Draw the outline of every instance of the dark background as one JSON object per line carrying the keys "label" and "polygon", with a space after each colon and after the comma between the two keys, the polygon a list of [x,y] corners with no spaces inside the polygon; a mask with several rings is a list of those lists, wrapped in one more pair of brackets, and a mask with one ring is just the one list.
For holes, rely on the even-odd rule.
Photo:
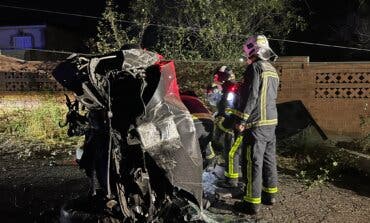
{"label": "dark background", "polygon": [[[289,39],[318,43],[351,47],[370,49],[370,0],[298,0],[295,5],[299,10],[299,14],[304,17],[307,23],[307,27],[303,32],[296,30]],[[325,47],[305,45],[290,43],[285,43],[286,51],[284,52],[288,55],[309,55],[312,61],[339,61],[370,60],[370,52]],[[367,44],[360,44],[359,27],[367,21],[367,33],[363,37],[367,37]]]}
{"label": "dark background", "polygon": [[[63,15],[43,12],[29,11],[21,9],[14,9],[2,7],[0,6],[0,25],[34,25],[43,24],[52,25],[57,27],[61,27],[78,32],[79,32],[82,37],[95,34],[98,19],[77,17],[79,16]],[[54,11],[75,14],[80,14],[100,17],[105,5],[105,0],[68,0],[56,1],[34,0],[1,0],[0,5],[5,5],[20,7],[37,9],[50,11]]]}
{"label": "dark background", "polygon": [[[304,31],[294,30],[288,39],[294,40],[361,48],[370,48],[370,42],[359,44],[358,27],[361,21],[370,20],[370,0],[365,1],[365,4],[360,5],[360,0],[295,0],[295,6],[301,15],[306,19],[307,27]],[[0,6],[0,25],[34,25],[43,24],[63,28],[75,33],[85,41],[90,37],[94,37],[96,33],[97,19],[85,18],[74,16],[31,11],[17,9],[5,8]],[[370,52],[306,45],[285,42],[282,49],[277,41],[271,41],[271,45],[276,48],[280,55],[299,55],[310,56],[310,61],[339,61],[370,60]],[[8,5],[69,13],[81,14],[100,17],[105,5],[105,0],[65,0],[61,1],[23,0],[2,0],[0,5]],[[124,10],[127,1],[117,1]],[[368,35],[370,40],[370,33],[364,33]],[[278,36],[272,36],[275,38],[281,38]]]}

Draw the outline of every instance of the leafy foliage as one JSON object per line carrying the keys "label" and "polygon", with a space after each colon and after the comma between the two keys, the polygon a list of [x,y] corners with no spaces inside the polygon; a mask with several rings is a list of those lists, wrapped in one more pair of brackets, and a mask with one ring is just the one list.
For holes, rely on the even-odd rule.
{"label": "leafy foliage", "polygon": [[98,31],[95,44],[92,50],[101,53],[106,53],[119,50],[122,46],[122,45],[128,41],[128,37],[122,22],[124,20],[124,16],[118,11],[118,7],[114,4],[113,0],[106,0],[106,8],[102,14],[102,18],[98,24],[97,31]]}
{"label": "leafy foliage", "polygon": [[197,59],[226,60],[239,58],[241,54],[241,46],[249,34],[261,33],[270,36],[286,37],[294,29],[304,29],[304,20],[296,14],[296,11],[292,5],[293,0],[266,0],[256,1],[234,0],[230,1],[214,0],[174,0],[132,0],[124,13],[118,13],[118,8],[114,6],[112,0],[107,0],[107,6],[98,28],[97,44],[99,53],[116,50],[125,43],[149,41],[151,49],[164,54],[167,58],[180,59]]}
{"label": "leafy foliage", "polygon": [[[181,89],[185,90],[189,89],[197,91],[198,95],[203,95],[202,89],[212,80],[206,77],[211,77],[216,68],[225,65],[231,66],[235,73],[240,75],[244,65],[238,61],[242,54],[242,45],[248,35],[262,33],[268,36],[286,38],[293,29],[301,29],[305,28],[305,23],[293,6],[293,0],[264,0],[258,1],[246,0],[234,0],[230,1],[212,0],[132,0],[121,9],[114,5],[113,0],[107,0],[107,5],[98,28],[98,33],[96,40],[97,52],[104,53],[115,51],[125,44],[134,43],[141,43],[144,47],[162,54],[169,59],[175,59]],[[184,62],[182,60],[196,61],[196,63]],[[218,61],[220,63],[209,63],[209,60]],[[200,63],[203,59],[205,63]]]}
{"label": "leafy foliage", "polygon": [[[304,23],[295,24],[302,19],[295,14],[292,8],[290,8],[290,1],[283,0],[265,1],[224,1],[220,0],[206,1],[200,1],[192,0],[180,1],[170,5],[169,1],[162,1],[164,15],[160,18],[176,17],[176,20],[171,20],[169,25],[184,28],[176,29],[160,28],[159,33],[159,42],[157,46],[157,50],[163,50],[164,54],[172,58],[185,59],[196,59],[205,58],[213,60],[234,60],[240,57],[241,53],[241,47],[248,35],[259,33],[263,33],[268,36],[271,35],[285,37],[289,34],[292,28],[300,27]],[[164,19],[158,23],[164,23]]]}

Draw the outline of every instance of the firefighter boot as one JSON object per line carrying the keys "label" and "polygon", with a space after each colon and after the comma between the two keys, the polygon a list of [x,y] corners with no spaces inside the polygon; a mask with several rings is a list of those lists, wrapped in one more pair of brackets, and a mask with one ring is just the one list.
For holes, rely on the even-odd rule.
{"label": "firefighter boot", "polygon": [[275,193],[269,193],[262,191],[262,203],[266,205],[273,205],[277,202],[276,201]]}
{"label": "firefighter boot", "polygon": [[225,178],[227,179],[225,181],[221,181],[217,183],[218,188],[219,187],[226,188],[234,188],[238,187],[238,179]]}
{"label": "firefighter boot", "polygon": [[240,202],[236,202],[233,207],[235,211],[246,214],[251,215],[253,215],[258,214],[261,208],[261,205],[259,204],[255,204],[244,201]]}
{"label": "firefighter boot", "polygon": [[203,162],[203,169],[206,170],[210,170],[214,169],[216,160],[213,156],[213,158],[206,158]]}

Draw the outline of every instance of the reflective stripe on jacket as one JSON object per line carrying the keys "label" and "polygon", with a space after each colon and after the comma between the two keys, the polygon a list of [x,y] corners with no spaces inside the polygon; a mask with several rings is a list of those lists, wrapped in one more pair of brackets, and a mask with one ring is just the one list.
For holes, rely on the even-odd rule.
{"label": "reflective stripe on jacket", "polygon": [[237,110],[228,110],[228,113],[233,114],[238,117],[239,120],[251,126],[277,125],[277,110],[276,105],[277,91],[279,84],[279,78],[275,68],[267,61],[260,60],[253,63],[248,66],[244,75],[244,81],[239,93],[241,98]]}

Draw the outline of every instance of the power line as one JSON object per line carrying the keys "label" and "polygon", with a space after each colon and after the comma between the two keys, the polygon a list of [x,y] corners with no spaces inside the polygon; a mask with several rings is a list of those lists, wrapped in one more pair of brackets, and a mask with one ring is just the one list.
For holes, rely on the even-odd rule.
{"label": "power line", "polygon": [[[299,41],[286,39],[272,38],[268,38],[269,40],[286,42],[289,43],[293,43],[305,45],[309,45],[336,48],[353,50],[370,52],[370,49],[363,48],[349,47],[344,46],[327,44],[319,43],[315,43],[304,41]],[[81,14],[69,13],[54,11],[37,9],[31,8],[14,6],[8,5],[0,4],[0,7],[10,8],[24,10],[41,12],[57,14],[71,16],[80,17],[99,20],[101,17],[86,15]],[[201,28],[195,27],[187,27],[173,26],[157,24],[151,23],[149,23],[145,25],[172,29],[185,29],[197,31],[195,30],[201,30]],[[141,25],[143,25],[141,23],[132,21],[120,19],[116,21],[119,21],[132,24]],[[237,34],[223,34],[223,36],[234,36],[247,38],[248,36],[247,35]]]}
{"label": "power line", "polygon": [[325,44],[319,43],[315,43],[303,41],[298,41],[285,39],[269,38],[268,39],[276,41],[281,41],[291,43],[295,43],[299,44],[310,45],[326,47],[338,48],[345,49],[357,50],[361,51],[365,51],[370,52],[370,49],[363,48],[349,47],[342,46],[338,45]]}
{"label": "power line", "polygon": [[71,16],[87,18],[94,19],[100,19],[100,17],[93,16],[80,14],[70,13],[61,12],[55,11],[46,10],[38,9],[23,7],[14,6],[1,4],[0,3],[0,7],[7,8],[17,9],[30,11],[34,11],[46,13],[55,14]]}
{"label": "power line", "polygon": [[[31,11],[42,12],[46,13],[63,15],[79,17],[87,18],[97,20],[103,19],[100,17],[88,15],[81,14],[71,13],[62,12],[47,10],[38,9],[25,7],[21,7],[8,5],[0,4],[0,7],[16,9]],[[183,27],[164,25],[159,24],[151,23],[146,24],[149,26],[153,26],[171,29],[178,29],[182,28],[183,29],[196,30],[200,30],[200,28],[192,27]],[[141,23],[133,21],[118,19],[116,20],[121,22],[133,24],[139,25],[143,25]]]}
{"label": "power line", "polygon": [[[18,9],[23,10],[40,12],[52,14],[56,14],[70,16],[86,18],[91,19],[98,20],[102,19],[102,17],[87,15],[84,14],[70,13],[55,11],[39,9],[24,7],[15,6],[0,4],[0,7],[7,8]],[[147,25],[151,26],[164,27],[164,28],[177,29],[182,28],[180,27],[172,26],[155,24],[153,23],[148,23]],[[133,24],[140,25],[142,25],[138,22],[137,22],[126,20],[118,19],[117,21]],[[191,29],[195,29],[193,28],[188,28]]]}

